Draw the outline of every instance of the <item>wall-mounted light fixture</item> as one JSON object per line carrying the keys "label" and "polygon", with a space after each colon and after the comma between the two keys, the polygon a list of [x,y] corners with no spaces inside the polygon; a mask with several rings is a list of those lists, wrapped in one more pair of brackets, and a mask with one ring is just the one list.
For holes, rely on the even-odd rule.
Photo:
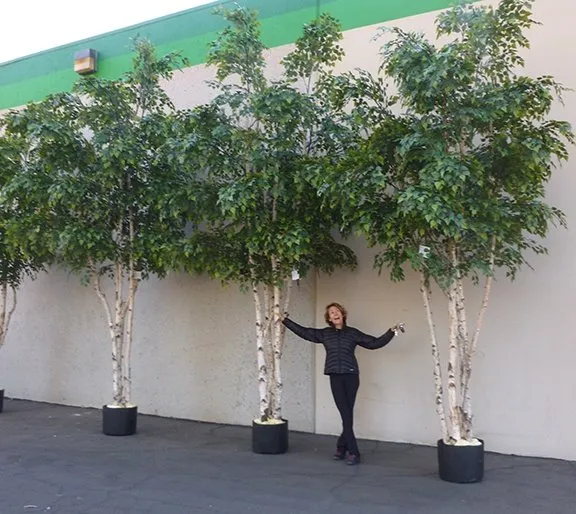
{"label": "wall-mounted light fixture", "polygon": [[93,73],[97,71],[97,60],[98,52],[93,49],[87,49],[76,52],[74,55],[74,71],[79,74],[88,74]]}

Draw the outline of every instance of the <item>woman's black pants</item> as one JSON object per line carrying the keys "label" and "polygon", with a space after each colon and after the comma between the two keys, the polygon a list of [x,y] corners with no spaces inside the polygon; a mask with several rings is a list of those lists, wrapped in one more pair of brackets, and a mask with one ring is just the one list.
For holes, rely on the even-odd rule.
{"label": "woman's black pants", "polygon": [[351,454],[360,456],[356,440],[353,429],[353,414],[354,406],[359,385],[359,374],[332,374],[330,377],[330,383],[333,396],[336,405],[341,415],[343,430],[337,442],[337,447],[340,452],[348,451]]}

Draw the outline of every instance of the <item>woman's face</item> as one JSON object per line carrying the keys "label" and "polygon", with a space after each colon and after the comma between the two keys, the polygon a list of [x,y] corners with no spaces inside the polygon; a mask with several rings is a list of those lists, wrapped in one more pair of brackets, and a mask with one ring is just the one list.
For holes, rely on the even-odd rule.
{"label": "woman's face", "polygon": [[335,328],[342,328],[344,321],[342,313],[337,307],[333,306],[331,306],[328,311],[328,314],[330,322],[332,323]]}

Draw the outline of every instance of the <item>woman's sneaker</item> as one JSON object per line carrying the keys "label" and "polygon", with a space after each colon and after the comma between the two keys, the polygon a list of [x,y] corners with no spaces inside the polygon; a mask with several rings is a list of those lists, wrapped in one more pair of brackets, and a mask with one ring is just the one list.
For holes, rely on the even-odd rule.
{"label": "woman's sneaker", "polygon": [[344,460],[346,457],[346,451],[344,450],[337,449],[333,456],[333,459],[336,460]]}
{"label": "woman's sneaker", "polygon": [[347,460],[347,465],[357,465],[359,464],[361,460],[359,455],[351,454],[349,454]]}

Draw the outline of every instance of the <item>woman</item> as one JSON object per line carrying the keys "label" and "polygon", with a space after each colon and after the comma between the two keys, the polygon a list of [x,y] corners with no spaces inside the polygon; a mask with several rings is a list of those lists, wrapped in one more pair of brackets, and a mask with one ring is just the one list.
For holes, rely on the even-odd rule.
{"label": "woman", "polygon": [[343,306],[337,303],[331,303],[325,309],[325,320],[329,326],[323,329],[305,328],[291,320],[286,316],[283,320],[283,324],[298,336],[311,342],[323,344],[326,351],[324,374],[329,375],[332,394],[336,405],[341,415],[343,430],[337,442],[337,449],[334,455],[334,460],[344,460],[348,453],[347,465],[357,465],[360,461],[360,455],[353,429],[353,412],[356,396],[359,386],[359,375],[358,364],[354,353],[357,345],[373,350],[384,347],[400,332],[404,332],[404,324],[398,324],[391,328],[379,338],[367,335],[354,328],[350,327],[346,324],[347,312]]}

